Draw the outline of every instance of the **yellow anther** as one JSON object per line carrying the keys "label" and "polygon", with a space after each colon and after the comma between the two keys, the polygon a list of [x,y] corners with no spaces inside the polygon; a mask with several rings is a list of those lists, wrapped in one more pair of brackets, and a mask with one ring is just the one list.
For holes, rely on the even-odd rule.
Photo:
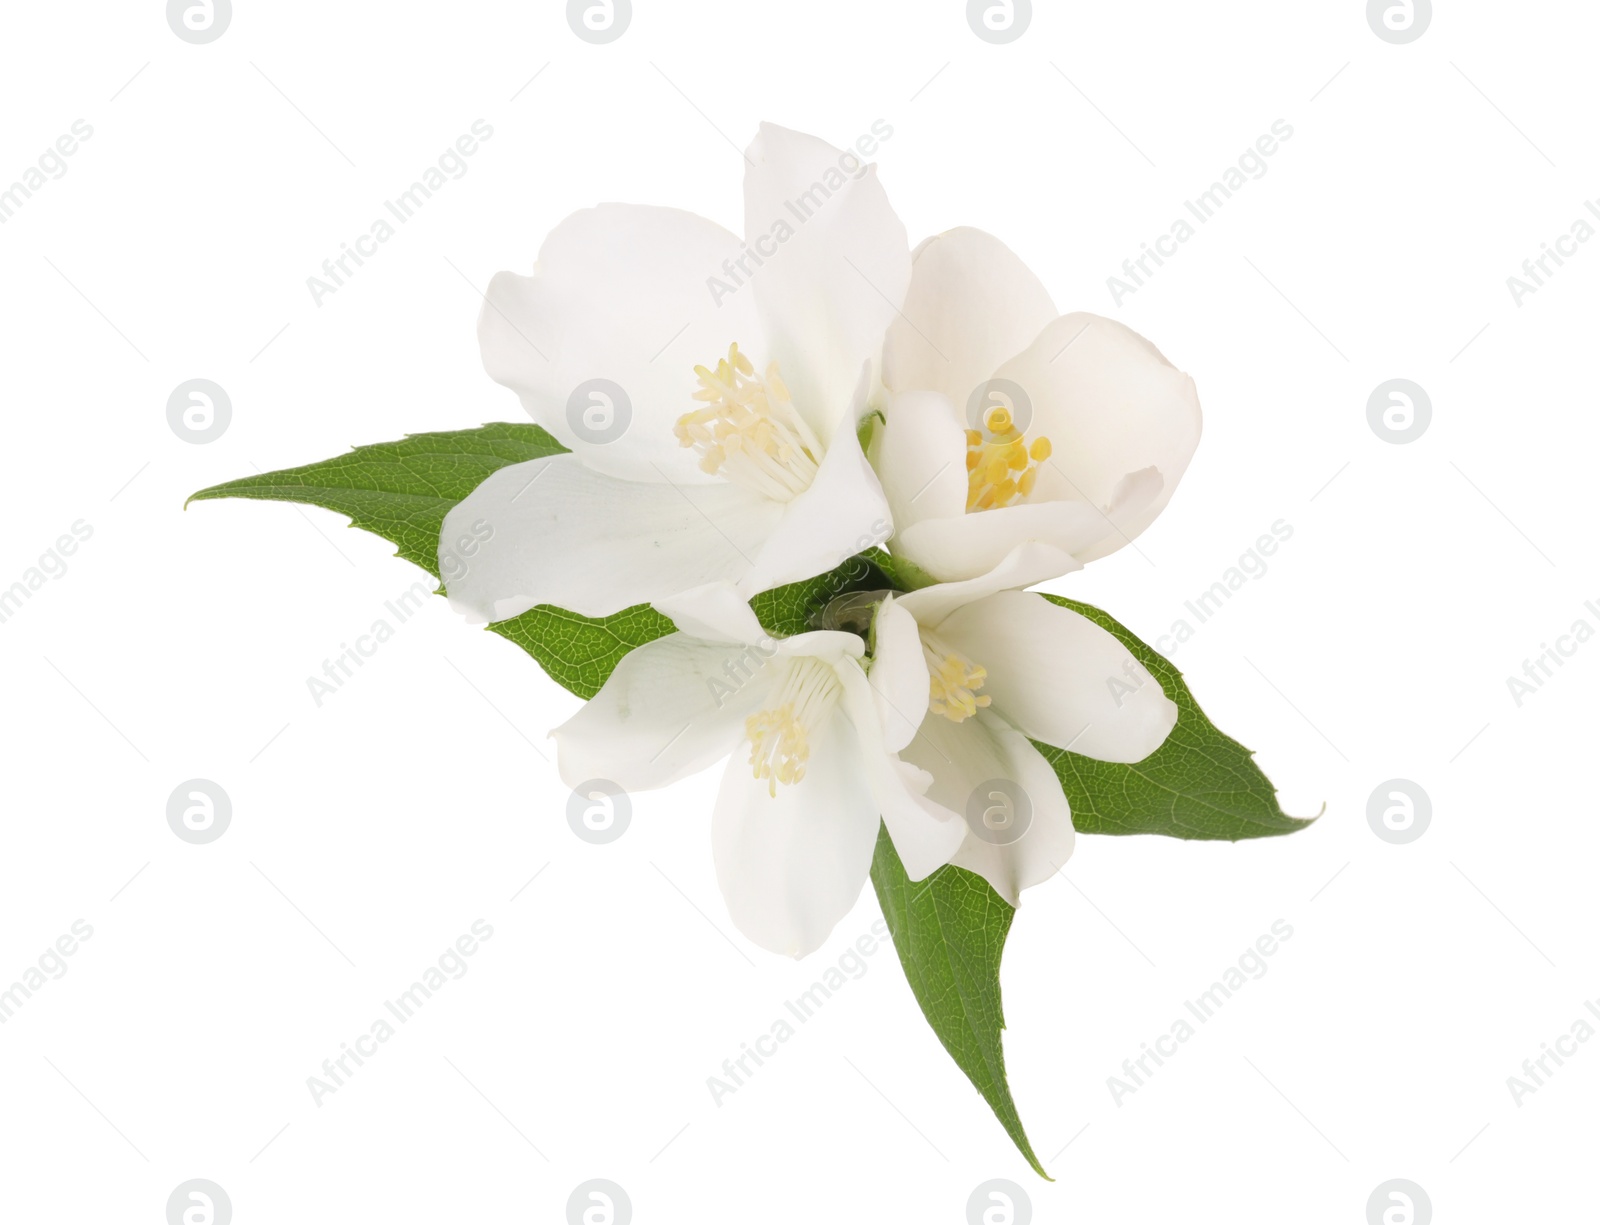
{"label": "yellow anther", "polygon": [[809,742],[804,729],[795,719],[792,705],[786,704],[774,709],[762,711],[746,719],[746,733],[751,743],[750,763],[755,777],[769,779],[769,795],[775,798],[778,783],[792,784],[803,778],[809,754]]}
{"label": "yellow anther", "polygon": [[673,431],[681,446],[697,450],[701,468],[709,474],[720,475],[777,500],[788,501],[810,486],[824,450],[793,404],[775,363],[771,363],[763,375],[757,377],[754,365],[735,343],[714,370],[703,365],[693,367],[699,385],[691,397],[704,405],[678,418]]}
{"label": "yellow anther", "polygon": [[924,633],[922,637],[924,654],[929,669],[930,685],[929,711],[957,723],[963,722],[991,704],[991,696],[978,694],[988,676],[986,670],[949,648],[930,634]]}
{"label": "yellow anther", "polygon": [[832,667],[812,657],[797,657],[790,662],[772,703],[746,719],[745,728],[751,747],[749,761],[755,778],[768,780],[769,796],[776,798],[778,784],[797,784],[805,775],[813,737],[836,706],[842,689]]}
{"label": "yellow anther", "polygon": [[1038,437],[1029,442],[1017,425],[1010,409],[1002,404],[988,408],[983,417],[984,430],[966,430],[968,486],[967,511],[976,511],[1008,506],[1032,494],[1037,478],[1037,467],[1052,455],[1052,446],[1048,438]]}
{"label": "yellow anther", "polygon": [[985,414],[984,423],[989,432],[996,434],[1003,434],[1011,430],[1013,422],[1009,409],[1002,405],[993,407]]}

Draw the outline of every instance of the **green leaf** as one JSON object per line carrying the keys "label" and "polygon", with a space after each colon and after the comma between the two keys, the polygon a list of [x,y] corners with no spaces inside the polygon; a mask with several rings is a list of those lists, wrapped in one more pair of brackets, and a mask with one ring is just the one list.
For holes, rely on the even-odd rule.
{"label": "green leaf", "polygon": [[[234,497],[300,502],[348,515],[352,524],[397,544],[398,554],[439,579],[438,554],[440,532],[446,514],[500,467],[566,452],[555,439],[535,424],[497,423],[470,430],[411,435],[398,442],[362,446],[331,460],[228,482],[195,493],[189,501]],[[555,681],[584,699],[592,698],[627,651],[672,631],[672,622],[644,604],[598,620],[550,606],[541,606],[487,627],[526,650]]]}
{"label": "green leaf", "polygon": [[[552,678],[585,700],[595,695],[625,654],[676,629],[670,620],[647,605],[639,605],[604,619],[591,619],[553,606],[539,606],[513,619],[488,627],[530,653]],[[764,629],[776,637],[792,636],[818,629],[817,617],[835,597],[855,591],[885,589],[890,583],[864,556],[856,556],[823,575],[758,594],[750,603]]]}
{"label": "green leaf", "polygon": [[912,591],[934,584],[938,581],[920,567],[905,559],[896,557],[881,547],[876,547],[860,555],[873,564],[888,578],[895,589],[902,591]]}
{"label": "green leaf", "polygon": [[514,618],[487,626],[532,656],[553,680],[584,700],[594,697],[627,652],[676,630],[672,622],[649,605],[638,605],[601,619],[590,618],[553,606],[538,606]]}
{"label": "green leaf", "polygon": [[[525,649],[555,681],[585,700],[597,693],[624,655],[635,648],[675,630],[671,621],[648,605],[639,605],[603,619],[594,619],[552,606],[539,606],[515,618],[488,627]],[[862,556],[856,556],[828,573],[757,595],[750,603],[763,627],[776,637],[785,637],[817,630],[816,616],[837,596],[855,591],[887,588],[888,580]]]}
{"label": "green leaf", "polygon": [[875,459],[874,450],[880,438],[885,421],[885,417],[882,411],[874,410],[861,418],[857,425],[857,440],[863,455]]}
{"label": "green leaf", "polygon": [[1044,1178],[1049,1178],[1034,1154],[1021,1123],[1006,1080],[1001,1034],[1004,1028],[999,978],[1001,954],[1015,911],[980,876],[949,864],[918,883],[909,880],[886,829],[881,824],[872,867],[872,880],[913,994],[937,1037],[983,1097],[1031,1167]]}
{"label": "green leaf", "polygon": [[1252,751],[1223,734],[1203,713],[1177,669],[1108,614],[1090,605],[1048,594],[1045,599],[1081,614],[1114,635],[1155,678],[1179,710],[1177,724],[1157,752],[1134,764],[1108,763],[1035,742],[1055,770],[1070,803],[1074,827],[1082,834],[1160,834],[1184,839],[1235,840],[1291,833],[1310,825],[1314,819],[1291,818],[1279,808],[1274,787],[1254,762]]}
{"label": "green leaf", "polygon": [[445,514],[500,467],[565,452],[565,448],[541,428],[532,424],[495,423],[469,430],[411,435],[397,442],[361,446],[340,457],[305,466],[238,479],[197,492],[188,501],[235,497],[306,503],[349,516],[351,525],[374,533],[398,545],[398,555],[439,577],[437,562],[440,532]]}
{"label": "green leaf", "polygon": [[872,561],[869,554],[860,554],[848,559],[833,570],[813,578],[758,594],[749,602],[763,628],[776,637],[788,637],[819,629],[818,615],[838,596],[861,591],[884,590],[891,587],[891,582]]}

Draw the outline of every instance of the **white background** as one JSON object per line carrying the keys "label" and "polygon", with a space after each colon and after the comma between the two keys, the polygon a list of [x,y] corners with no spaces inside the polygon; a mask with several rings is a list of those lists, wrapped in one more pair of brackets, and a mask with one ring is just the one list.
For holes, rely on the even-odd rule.
{"label": "white background", "polygon": [[[1587,1220],[1600,1043],[1591,1043],[1518,1107],[1505,1083],[1596,998],[1592,694],[1600,643],[1589,643],[1518,708],[1505,681],[1600,599],[1593,538],[1595,242],[1518,307],[1505,282],[1600,194],[1593,128],[1593,6],[1449,3],[1412,45],[1381,42],[1357,1],[1045,5],[1014,44],[980,42],[957,2],[637,3],[631,29],[608,47],[580,42],[557,3],[246,3],[214,44],[180,42],[157,2],[8,5],[0,48],[0,183],[12,181],[79,118],[95,134],[0,230],[6,421],[0,585],[10,585],[80,518],[94,535],[0,631],[7,802],[0,842],[0,982],[11,982],[79,918],[95,935],[0,1030],[0,1149],[8,1220],[157,1222],[180,1181],[208,1177],[228,1190],[237,1221],[563,1221],[568,1192],[592,1176],[624,1185],[638,1221],[963,1221],[971,1189],[999,1176],[1024,1186],[1039,1221],[1363,1222],[1372,1189],[1399,1176],[1425,1187],[1438,1222]],[[824,949],[802,964],[764,955],[732,931],[715,888],[707,832],[716,772],[635,801],[632,828],[608,847],[574,838],[544,733],[577,706],[516,649],[432,602],[320,709],[305,681],[423,574],[329,513],[268,502],[183,503],[199,487],[415,432],[518,419],[516,399],[481,373],[474,334],[479,291],[498,268],[528,269],[543,234],[571,210],[607,199],[678,205],[739,228],[741,148],[765,118],[848,145],[880,118],[892,125],[879,172],[914,239],[962,223],[998,233],[1039,272],[1061,306],[1122,318],[1197,378],[1206,437],[1172,507],[1138,544],[1055,587],[1105,607],[1153,642],[1278,519],[1294,532],[1269,565],[1174,654],[1209,715],[1256,751],[1289,813],[1327,813],[1309,832],[1237,845],[1085,837],[1063,877],[1027,894],[1004,959],[1008,1068],[1022,1116],[1055,1184],[1034,1177],[926,1026],[888,946],[740,1091],[715,1106],[705,1083],[879,917],[870,887]],[[496,933],[450,985],[334,1095],[315,1105],[305,1083],[478,918]],[[339,293],[314,306],[305,281],[479,118],[495,136]],[[1116,1104],[1105,1082],[1279,918],[1294,938],[1138,1092]],[[1295,135],[1145,287],[1116,306],[1105,282],[1280,118]],[[166,826],[167,795],[195,776],[222,784],[235,814],[219,842],[189,846]],[[192,446],[167,427],[167,394],[197,376],[228,389],[235,417],[219,441]],[[1409,446],[1380,441],[1365,419],[1369,392],[1396,376],[1428,389],[1433,424]],[[1368,828],[1368,795],[1396,776],[1425,788],[1434,817],[1422,839],[1395,847]]]}

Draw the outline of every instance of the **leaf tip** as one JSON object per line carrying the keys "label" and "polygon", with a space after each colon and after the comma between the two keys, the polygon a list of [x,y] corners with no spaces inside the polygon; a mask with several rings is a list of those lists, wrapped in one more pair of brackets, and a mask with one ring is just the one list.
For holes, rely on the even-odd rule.
{"label": "leaf tip", "polygon": [[229,496],[232,482],[225,482],[222,484],[206,487],[191,494],[185,499],[184,506],[185,511],[196,500],[213,500]]}

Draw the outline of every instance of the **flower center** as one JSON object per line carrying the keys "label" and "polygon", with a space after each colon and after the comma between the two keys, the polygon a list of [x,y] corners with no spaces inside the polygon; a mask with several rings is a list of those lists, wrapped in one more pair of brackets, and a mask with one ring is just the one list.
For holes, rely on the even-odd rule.
{"label": "flower center", "polygon": [[967,466],[969,482],[968,512],[1012,505],[1030,494],[1035,484],[1038,465],[1050,457],[1053,448],[1048,438],[1039,436],[1030,443],[1016,426],[1010,410],[1003,406],[994,406],[984,414],[984,430],[967,430]]}
{"label": "flower center", "polygon": [[922,645],[930,676],[930,711],[958,724],[975,715],[978,709],[990,706],[992,697],[978,694],[987,676],[986,670],[952,649],[931,634],[923,632]]}
{"label": "flower center", "polygon": [[751,744],[750,763],[755,778],[769,781],[769,795],[776,798],[778,783],[793,784],[804,778],[813,736],[837,705],[842,689],[832,667],[813,657],[798,657],[791,661],[775,699],[768,706],[747,718],[745,728]]}
{"label": "flower center", "polygon": [[824,449],[796,409],[773,361],[762,376],[756,375],[753,365],[734,343],[714,370],[702,365],[694,367],[699,386],[693,395],[703,406],[678,418],[674,432],[681,446],[696,450],[702,471],[724,477],[777,500],[789,501],[810,486]]}

